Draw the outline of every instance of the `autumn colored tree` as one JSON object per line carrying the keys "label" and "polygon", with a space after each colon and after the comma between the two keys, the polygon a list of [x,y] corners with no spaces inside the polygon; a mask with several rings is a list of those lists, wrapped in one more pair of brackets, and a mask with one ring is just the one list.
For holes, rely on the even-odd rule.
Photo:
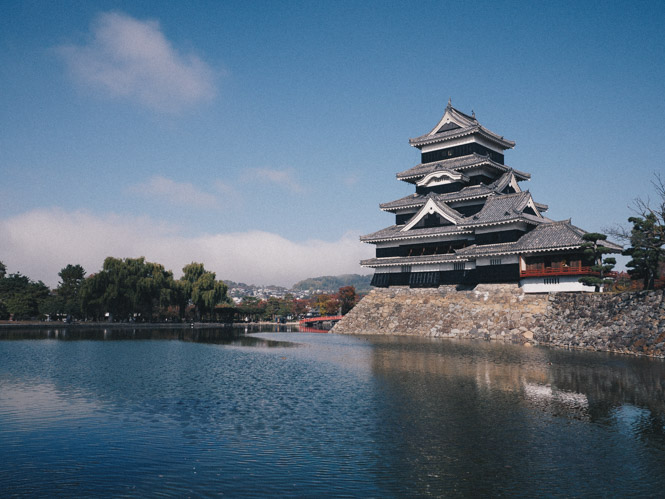
{"label": "autumn colored tree", "polygon": [[356,292],[354,286],[345,286],[339,288],[338,295],[338,299],[341,306],[341,312],[343,316],[350,311],[355,305],[357,301],[357,297]]}
{"label": "autumn colored tree", "polygon": [[333,315],[339,314],[340,302],[337,295],[321,294],[316,297],[316,304],[322,316]]}
{"label": "autumn colored tree", "polygon": [[265,310],[265,302],[263,302],[256,297],[252,296],[244,296],[242,300],[238,307],[238,310],[241,315],[251,321],[259,319],[263,317]]}
{"label": "autumn colored tree", "polygon": [[293,313],[297,316],[301,316],[305,314],[313,305],[312,300],[308,299],[293,299]]}

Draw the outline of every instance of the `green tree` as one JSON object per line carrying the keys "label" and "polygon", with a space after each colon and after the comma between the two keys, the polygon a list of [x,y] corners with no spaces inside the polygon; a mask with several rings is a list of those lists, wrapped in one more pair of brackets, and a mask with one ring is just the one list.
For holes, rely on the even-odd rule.
{"label": "green tree", "polygon": [[107,257],[104,262],[102,271],[90,277],[83,282],[80,292],[82,306],[87,315],[99,318],[103,316],[108,312],[116,319],[123,320],[137,318],[144,320],[151,320],[159,317],[176,299],[177,292],[172,273],[165,270],[161,264],[146,262],[144,257],[120,259],[112,257]]}
{"label": "green tree", "polygon": [[176,294],[172,272],[166,270],[161,264],[149,262],[143,262],[140,271],[140,276],[136,284],[137,287],[135,308],[142,317],[149,320],[158,319],[165,313],[169,305],[173,304],[176,298]]}
{"label": "green tree", "polygon": [[60,302],[62,304],[59,312],[66,315],[81,318],[82,314],[82,307],[80,295],[81,288],[85,279],[86,272],[81,265],[75,265],[69,264],[59,272],[60,282],[56,291],[58,299],[56,303]]}
{"label": "green tree", "polygon": [[278,312],[280,316],[284,317],[293,316],[295,312],[295,298],[292,294],[288,293],[280,300],[280,306]]}
{"label": "green tree", "polygon": [[27,277],[18,273],[7,275],[0,280],[0,299],[4,304],[8,312],[13,316],[14,320],[23,320],[40,318],[41,314],[39,309],[40,305],[49,295],[49,288],[40,281],[34,282]]}
{"label": "green tree", "polygon": [[629,229],[619,226],[612,229],[612,235],[630,244],[623,254],[631,257],[630,261],[625,265],[629,268],[628,272],[632,280],[641,280],[645,289],[653,289],[661,271],[661,265],[665,260],[665,181],[660,174],[655,174],[651,183],[657,196],[657,201],[653,202],[648,198],[638,198],[634,200],[631,209],[636,215],[627,220],[633,225]]}
{"label": "green tree", "polygon": [[607,258],[603,259],[603,255],[613,251],[601,243],[607,239],[606,234],[596,233],[587,233],[582,236],[585,242],[581,245],[586,260],[591,263],[591,270],[598,273],[598,276],[584,276],[578,280],[585,285],[590,286],[594,286],[596,292],[600,291],[600,287],[605,284],[613,283],[612,279],[607,279],[606,277],[616,264],[616,258]]}
{"label": "green tree", "polygon": [[216,275],[214,272],[206,271],[203,264],[193,262],[183,267],[183,275],[181,279],[181,300],[187,298],[196,308],[198,318],[207,316],[211,316],[215,306],[226,303],[231,303],[227,295],[228,287],[220,280],[216,280]]}
{"label": "green tree", "polygon": [[60,296],[55,292],[51,292],[45,299],[40,302],[38,308],[41,315],[48,317],[52,319],[62,315],[64,308],[64,302]]}
{"label": "green tree", "polygon": [[264,318],[268,320],[274,320],[279,314],[280,307],[281,305],[279,300],[277,297],[271,296],[265,301],[264,314]]}
{"label": "green tree", "polygon": [[7,308],[3,301],[0,301],[0,320],[8,320],[10,316],[9,310]]}
{"label": "green tree", "polygon": [[[6,305],[3,301],[2,295],[0,295],[0,320],[5,320],[9,319],[10,315]],[[6,267],[3,262],[0,261],[0,280],[4,278],[6,274]]]}
{"label": "green tree", "polygon": [[107,311],[105,300],[105,294],[109,279],[107,273],[103,272],[88,276],[82,284],[79,296],[81,300],[82,311],[84,316],[96,320],[102,319]]}
{"label": "green tree", "polygon": [[641,279],[645,289],[654,289],[655,280],[658,276],[660,263],[665,260],[665,226],[655,213],[646,213],[644,217],[631,217],[627,220],[633,224],[630,234],[630,247],[624,251],[624,255],[628,255],[632,258],[626,265],[631,278],[636,280]]}

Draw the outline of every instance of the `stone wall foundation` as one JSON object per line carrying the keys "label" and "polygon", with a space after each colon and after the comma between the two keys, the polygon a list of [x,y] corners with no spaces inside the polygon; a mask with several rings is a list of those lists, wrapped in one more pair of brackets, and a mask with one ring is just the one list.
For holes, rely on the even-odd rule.
{"label": "stone wall foundation", "polygon": [[442,286],[436,289],[388,288],[375,288],[366,296],[333,328],[332,332],[344,334],[383,334],[497,340],[530,345],[537,344],[661,357],[665,357],[665,311],[664,290],[615,294],[560,293],[552,294],[524,294],[518,285],[502,284],[483,284],[469,290],[458,290],[453,286]]}

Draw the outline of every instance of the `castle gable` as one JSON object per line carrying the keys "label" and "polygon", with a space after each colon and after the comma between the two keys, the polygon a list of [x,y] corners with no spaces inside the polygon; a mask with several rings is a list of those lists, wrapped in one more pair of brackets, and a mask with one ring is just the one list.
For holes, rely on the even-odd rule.
{"label": "castle gable", "polygon": [[[395,214],[395,224],[360,238],[365,242],[376,244],[376,257],[361,261],[362,266],[376,268],[373,286],[435,287],[441,285],[457,285],[472,286],[479,283],[518,283],[530,292],[575,291],[593,291],[593,287],[586,286],[579,282],[579,276],[594,275],[593,266],[584,252],[584,231],[572,225],[570,221],[555,222],[543,216],[548,207],[535,201],[529,191],[521,189],[519,182],[531,179],[529,174],[504,165],[503,151],[513,147],[514,143],[481,126],[474,114],[468,115],[454,108],[449,102],[442,118],[427,134],[410,140],[410,144],[421,150],[421,163],[397,174],[397,178],[415,186],[416,193],[380,205],[381,209]],[[604,243],[614,252],[620,252],[621,247],[609,242]]]}

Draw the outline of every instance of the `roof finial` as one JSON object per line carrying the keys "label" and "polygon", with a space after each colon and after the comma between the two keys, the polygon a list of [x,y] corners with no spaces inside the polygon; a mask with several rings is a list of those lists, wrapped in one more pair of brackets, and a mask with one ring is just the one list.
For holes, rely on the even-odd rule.
{"label": "roof finial", "polygon": [[472,108],[472,117],[475,118],[475,112]]}
{"label": "roof finial", "polygon": [[449,96],[448,107],[452,107],[451,100],[451,99]]}

